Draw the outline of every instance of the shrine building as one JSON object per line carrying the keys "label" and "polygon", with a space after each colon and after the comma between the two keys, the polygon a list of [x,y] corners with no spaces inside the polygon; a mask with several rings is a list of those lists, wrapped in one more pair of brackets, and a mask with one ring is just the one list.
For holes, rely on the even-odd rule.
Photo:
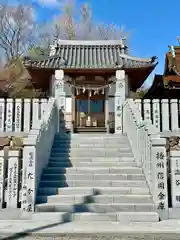
{"label": "shrine building", "polygon": [[180,99],[180,46],[169,46],[169,50],[165,55],[164,67],[164,71],[163,74],[155,75],[153,82],[147,93],[145,94],[143,98],[148,99]]}
{"label": "shrine building", "polygon": [[130,91],[135,91],[140,88],[149,75],[153,70],[157,64],[156,57],[146,58],[139,58],[128,55],[128,48],[124,39],[120,40],[84,41],[64,40],[60,40],[55,44],[51,46],[50,56],[36,59],[25,57],[24,64],[31,76],[32,85],[36,88],[48,92],[49,96],[56,97],[60,108],[64,115],[64,125],[68,128],[75,132],[86,131],[108,131],[112,132],[121,131],[122,115],[121,106],[124,99],[129,97]]}

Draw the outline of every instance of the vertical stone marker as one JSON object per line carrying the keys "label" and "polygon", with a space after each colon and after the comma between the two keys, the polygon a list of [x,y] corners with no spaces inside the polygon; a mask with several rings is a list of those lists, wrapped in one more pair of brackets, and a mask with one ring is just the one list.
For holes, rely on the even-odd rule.
{"label": "vertical stone marker", "polygon": [[176,99],[171,99],[170,101],[171,117],[171,130],[174,131],[178,131],[179,129],[179,119],[178,115],[179,117],[178,106],[178,100]]}
{"label": "vertical stone marker", "polygon": [[171,165],[170,163],[171,169],[171,189],[172,203],[172,207],[175,208],[179,208],[180,206],[180,151],[175,150],[171,150],[170,153],[170,157]]}
{"label": "vertical stone marker", "polygon": [[152,100],[153,110],[153,124],[160,133],[160,100],[158,99],[154,99]]}
{"label": "vertical stone marker", "polygon": [[4,150],[0,151],[0,210],[3,206],[4,198],[4,186],[5,180],[4,182],[5,178],[5,164],[4,155],[4,151],[2,151]]}
{"label": "vertical stone marker", "polygon": [[22,126],[22,99],[16,99],[15,102],[15,132],[21,132],[22,128],[21,130]]}
{"label": "vertical stone marker", "polygon": [[39,119],[39,99],[33,99],[32,104],[33,104],[32,111],[32,115],[33,113],[32,118],[32,125],[38,121]]}
{"label": "vertical stone marker", "polygon": [[5,114],[5,100],[0,98],[0,132],[4,132],[4,128]]}
{"label": "vertical stone marker", "polygon": [[47,101],[48,103],[47,99],[41,99],[41,120],[43,116],[47,109]]}
{"label": "vertical stone marker", "polygon": [[34,212],[36,193],[35,171],[36,157],[36,150],[35,145],[36,139],[37,138],[34,137],[30,138],[24,139],[23,160],[23,176],[22,181],[23,179],[22,190],[22,203],[21,207],[24,212],[30,212],[28,213]]}
{"label": "vertical stone marker", "polygon": [[16,208],[17,208],[19,196],[19,191],[18,187],[19,183],[19,151],[9,151],[8,156],[8,180],[7,197],[7,207]]}
{"label": "vertical stone marker", "polygon": [[105,126],[107,129],[109,133],[109,95],[108,97],[109,93],[109,88],[106,88],[105,91]]}
{"label": "vertical stone marker", "polygon": [[13,130],[13,99],[7,99],[6,108],[6,119],[5,124],[6,122],[5,126],[6,132],[12,132]]}
{"label": "vertical stone marker", "polygon": [[24,119],[23,128],[24,132],[29,132],[30,128],[30,120],[31,108],[30,103],[31,105],[31,100],[29,99],[24,99],[24,113],[23,117],[24,115]]}
{"label": "vertical stone marker", "polygon": [[125,99],[125,80],[126,82],[125,71],[123,70],[117,70],[116,73],[116,84],[115,101],[115,133],[123,134],[122,133],[122,114],[122,105]]}
{"label": "vertical stone marker", "polygon": [[[66,104],[66,94],[64,90],[64,71],[62,70],[56,70],[55,73],[54,87],[55,91],[55,96],[57,103],[57,104],[59,111],[65,114]],[[61,125],[61,120],[60,122],[61,116],[59,116],[59,131],[61,127],[64,127],[62,126]]]}
{"label": "vertical stone marker", "polygon": [[152,159],[151,159],[153,179],[152,187],[154,187],[153,196],[155,204],[156,210],[159,214],[161,219],[167,219],[168,217],[168,200],[167,181],[167,164],[166,147],[165,149],[166,144],[166,140],[162,138],[158,137],[160,138],[152,138]]}
{"label": "vertical stone marker", "polygon": [[162,99],[161,101],[162,121],[162,131],[169,131],[169,100],[167,99]]}
{"label": "vertical stone marker", "polygon": [[145,99],[143,102],[144,108],[144,120],[148,120],[147,121],[151,120],[151,107],[150,100],[149,99]]}

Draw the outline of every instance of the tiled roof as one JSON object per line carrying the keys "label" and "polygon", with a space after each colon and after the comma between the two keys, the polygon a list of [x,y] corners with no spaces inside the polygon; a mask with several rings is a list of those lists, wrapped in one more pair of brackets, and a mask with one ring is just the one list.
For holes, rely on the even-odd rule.
{"label": "tiled roof", "polygon": [[59,68],[70,69],[104,69],[135,68],[149,67],[154,65],[156,61],[152,61],[152,58],[140,58],[132,57],[123,53],[127,49],[118,41],[110,41],[106,40],[102,41],[93,41],[89,42],[85,41],[72,41],[60,41],[54,52],[54,56],[49,56],[43,59],[26,61],[25,64],[35,68],[51,68],[55,69]]}

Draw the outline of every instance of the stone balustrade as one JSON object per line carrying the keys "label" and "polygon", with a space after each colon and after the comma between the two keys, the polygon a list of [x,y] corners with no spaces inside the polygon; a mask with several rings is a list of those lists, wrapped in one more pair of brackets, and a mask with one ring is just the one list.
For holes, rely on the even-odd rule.
{"label": "stone balustrade", "polygon": [[23,162],[22,195],[22,202],[21,207],[23,211],[29,212],[33,212],[36,200],[37,190],[39,182],[43,168],[47,165],[49,159],[52,146],[55,134],[57,132],[58,122],[58,115],[57,107],[55,99],[49,99],[46,107],[46,111],[42,119],[38,121],[32,126],[32,130],[29,133],[28,138],[24,139],[23,158]]}
{"label": "stone balustrade", "polygon": [[166,140],[162,138],[158,135],[158,131],[152,124],[150,120],[146,121],[143,121],[140,112],[132,99],[127,99],[123,106],[123,132],[127,135],[131,145],[133,153],[139,167],[142,167],[142,169],[145,174],[147,183],[148,183],[154,202],[156,210],[159,214],[162,219],[168,218],[168,202],[167,179],[167,167],[166,144]]}
{"label": "stone balustrade", "polygon": [[9,132],[9,136],[13,133],[28,133],[31,128],[32,128],[32,124],[36,123],[38,120],[42,119],[43,114],[46,110],[46,106],[48,101],[47,99],[17,99],[7,98],[9,99],[0,98],[0,133],[6,133],[6,136]]}
{"label": "stone balustrade", "polygon": [[179,121],[180,122],[179,108],[180,100],[178,99],[137,99],[134,101],[141,114],[142,118],[145,120],[152,120],[153,123],[156,128],[159,132],[174,131],[179,131],[180,127]]}

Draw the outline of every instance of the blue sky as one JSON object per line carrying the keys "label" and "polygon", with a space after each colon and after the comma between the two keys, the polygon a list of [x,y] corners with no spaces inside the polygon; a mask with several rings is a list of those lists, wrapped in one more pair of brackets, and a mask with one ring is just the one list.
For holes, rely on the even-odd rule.
{"label": "blue sky", "polygon": [[[180,0],[173,0],[172,2],[167,0],[123,0],[89,0],[88,2],[91,6],[93,11],[94,21],[108,23],[113,23],[117,25],[125,25],[126,30],[130,32],[129,45],[130,50],[132,55],[139,57],[150,57],[156,55],[159,59],[159,64],[156,69],[154,73],[162,73],[164,66],[164,57],[165,53],[168,49],[168,45],[178,45],[176,37],[180,35],[180,22],[179,18]],[[56,13],[57,8],[58,8],[56,4],[58,0],[32,0],[37,2],[38,18],[40,20],[47,20],[51,18],[52,14]],[[85,2],[82,0],[77,0],[78,4]],[[148,82],[150,83],[153,76],[150,76]]]}

